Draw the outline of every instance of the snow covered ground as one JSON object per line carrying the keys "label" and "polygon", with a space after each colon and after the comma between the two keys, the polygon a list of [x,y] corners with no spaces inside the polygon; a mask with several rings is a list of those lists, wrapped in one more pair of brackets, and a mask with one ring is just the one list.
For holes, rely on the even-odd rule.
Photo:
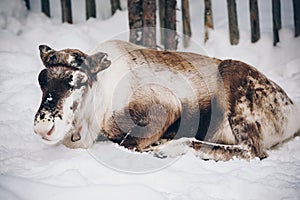
{"label": "snow covered ground", "polygon": [[[117,12],[115,16],[107,20],[91,19],[85,23],[79,19],[77,25],[61,24],[58,17],[49,19],[39,12],[26,12],[21,0],[6,0],[0,2],[0,156],[0,199],[99,199],[169,199],[173,200],[228,199],[300,199],[300,137],[297,137],[273,150],[269,151],[269,157],[261,161],[256,159],[249,162],[237,160],[226,162],[203,161],[198,159],[190,152],[176,159],[166,160],[154,158],[146,154],[131,153],[111,143],[99,143],[89,150],[77,149],[69,149],[63,146],[48,146],[42,143],[32,130],[34,115],[39,105],[41,93],[37,81],[37,76],[42,67],[37,48],[39,44],[47,44],[57,49],[66,48],[76,48],[88,52],[107,39],[116,38],[127,39],[127,11]],[[271,1],[259,1],[262,36],[260,41],[251,45],[249,29],[248,1],[238,1],[240,32],[241,38],[238,46],[230,46],[228,36],[227,24],[226,1],[213,0],[215,26],[215,30],[210,32],[210,39],[204,46],[203,41],[203,1],[191,0],[193,39],[193,45],[187,50],[206,53],[210,56],[239,59],[255,66],[284,88],[293,100],[300,101],[300,37],[294,39],[291,0],[282,2],[283,28],[280,32],[281,41],[276,48],[272,46]]]}

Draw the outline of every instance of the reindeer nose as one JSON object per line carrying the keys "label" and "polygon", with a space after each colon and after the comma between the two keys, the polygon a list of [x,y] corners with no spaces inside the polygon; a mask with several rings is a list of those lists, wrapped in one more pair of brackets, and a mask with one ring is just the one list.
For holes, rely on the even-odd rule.
{"label": "reindeer nose", "polygon": [[42,122],[39,122],[34,125],[34,132],[42,137],[42,138],[47,139],[47,137],[51,136],[52,132],[53,134],[54,128],[54,123],[50,121],[46,121]]}

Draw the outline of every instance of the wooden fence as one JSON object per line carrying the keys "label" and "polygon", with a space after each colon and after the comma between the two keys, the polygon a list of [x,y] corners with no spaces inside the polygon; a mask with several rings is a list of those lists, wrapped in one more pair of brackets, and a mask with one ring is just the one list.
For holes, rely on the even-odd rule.
{"label": "wooden fence", "polygon": [[[159,8],[160,28],[173,29],[176,33],[176,0],[159,0],[159,6],[157,6],[155,0],[128,0],[129,18],[129,24],[130,30],[148,27],[152,26],[156,26],[156,9]],[[236,0],[227,0],[230,43],[236,46],[239,42],[239,36],[238,19],[236,5]],[[259,8],[257,0],[249,0],[251,32],[251,42],[253,43],[257,42],[260,38]],[[280,40],[278,31],[281,29],[281,9],[280,0],[268,0],[273,2],[272,3],[273,35],[273,45],[275,46]],[[192,33],[190,23],[189,0],[181,0],[182,7],[181,8],[182,14],[183,32],[184,36],[183,41],[185,47],[187,47]],[[205,9],[204,12],[204,31],[205,29],[204,41],[209,40],[209,29],[213,29],[213,17],[211,0],[204,0]],[[129,41],[154,48],[156,44],[156,32],[153,32],[153,29],[146,29],[144,35],[144,39],[142,42],[135,39],[135,34],[137,33],[132,32]],[[176,39],[176,34],[169,31],[159,33],[161,34],[161,43],[165,45],[165,49],[176,49],[178,41]],[[71,0],[61,0],[62,22],[73,23],[72,17]],[[294,28],[295,26],[295,37],[300,36],[300,0],[293,0]],[[96,9],[95,0],[85,0],[86,10],[86,19],[92,17],[96,17]],[[41,0],[41,11],[49,17],[51,17],[49,0]],[[112,15],[119,9],[121,9],[120,0],[111,0],[111,9]],[[24,0],[28,10],[30,10],[30,0]]]}

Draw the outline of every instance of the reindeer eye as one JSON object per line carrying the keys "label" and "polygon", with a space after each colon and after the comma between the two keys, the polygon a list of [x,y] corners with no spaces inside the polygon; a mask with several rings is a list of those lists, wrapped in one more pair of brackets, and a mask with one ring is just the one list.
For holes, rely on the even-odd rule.
{"label": "reindeer eye", "polygon": [[71,53],[71,57],[72,56],[75,58],[79,57],[78,53]]}
{"label": "reindeer eye", "polygon": [[55,61],[57,58],[58,57],[54,54],[50,56],[50,60],[53,61]]}
{"label": "reindeer eye", "polygon": [[74,58],[71,62],[72,65],[77,67],[81,65],[83,63],[84,59],[84,57],[83,57],[78,53],[74,52],[69,55],[72,56]]}

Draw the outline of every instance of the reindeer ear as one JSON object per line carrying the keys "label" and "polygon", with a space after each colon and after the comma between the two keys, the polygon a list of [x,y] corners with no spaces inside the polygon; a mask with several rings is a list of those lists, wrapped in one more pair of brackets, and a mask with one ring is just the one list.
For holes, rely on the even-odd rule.
{"label": "reindeer ear", "polygon": [[99,52],[95,54],[87,57],[84,61],[82,65],[81,64],[81,69],[87,73],[87,74],[91,76],[95,76],[97,73],[106,69],[111,65],[111,61],[107,59],[108,55],[107,54],[102,52]]}
{"label": "reindeer ear", "polygon": [[55,50],[46,45],[39,45],[40,54],[47,53],[54,51],[55,51]]}
{"label": "reindeer ear", "polygon": [[50,64],[47,62],[47,58],[49,54],[50,53],[55,51],[55,50],[46,45],[39,45],[40,57],[45,67],[46,67]]}
{"label": "reindeer ear", "polygon": [[[97,73],[108,68],[111,64],[111,61],[107,59],[108,55],[106,53],[100,52],[95,54],[90,57],[90,61],[92,65],[90,69],[90,72],[93,74]],[[93,65],[94,64],[96,65]]]}

